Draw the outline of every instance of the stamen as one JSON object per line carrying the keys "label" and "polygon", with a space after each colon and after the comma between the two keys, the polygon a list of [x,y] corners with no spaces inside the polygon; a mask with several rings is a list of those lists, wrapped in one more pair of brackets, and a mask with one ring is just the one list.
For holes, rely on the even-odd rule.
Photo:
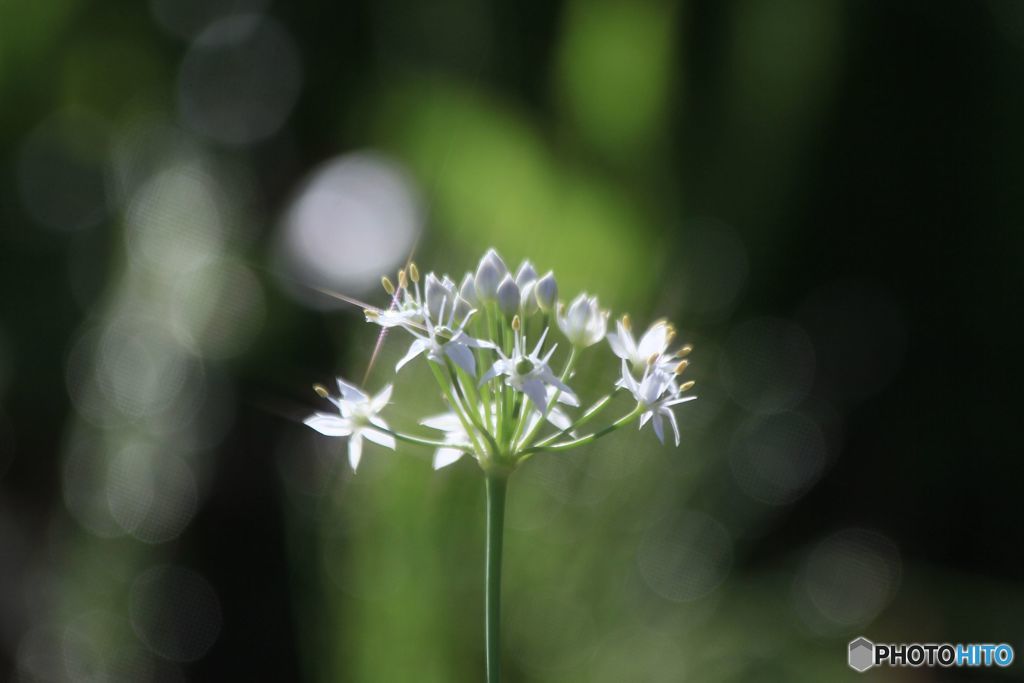
{"label": "stamen", "polygon": [[419,272],[418,268],[414,262],[410,262],[408,266],[409,276],[414,283],[419,281]]}
{"label": "stamen", "polygon": [[675,354],[678,357],[682,358],[688,355],[692,352],[693,348],[690,344],[686,344],[678,350]]}
{"label": "stamen", "polygon": [[328,390],[323,385],[319,384],[314,384],[312,388],[316,394],[322,398],[328,398],[329,394]]}
{"label": "stamen", "polygon": [[364,309],[364,313],[367,321],[373,321],[379,319],[379,311],[372,309]]}
{"label": "stamen", "polygon": [[677,364],[674,370],[674,374],[681,375],[689,365],[689,360],[683,360]]}
{"label": "stamen", "polygon": [[408,285],[408,281],[405,269],[403,269],[398,271],[398,285],[399,289],[405,289]]}
{"label": "stamen", "polygon": [[627,331],[631,331],[631,319],[629,314],[624,314],[621,320],[623,327]]}
{"label": "stamen", "polygon": [[653,366],[657,362],[659,355],[658,353],[653,353],[648,357],[647,362],[647,366]]}
{"label": "stamen", "polygon": [[682,384],[679,389],[681,393],[692,389],[696,382],[692,380]]}
{"label": "stamen", "polygon": [[389,296],[393,296],[395,292],[395,288],[392,282],[387,276],[382,276],[381,283],[385,291]]}
{"label": "stamen", "polygon": [[676,335],[676,332],[674,328],[670,328],[666,335],[665,345],[668,346],[674,339]]}
{"label": "stamen", "polygon": [[513,317],[511,325],[512,329],[517,332],[521,330],[521,322],[518,314]]}

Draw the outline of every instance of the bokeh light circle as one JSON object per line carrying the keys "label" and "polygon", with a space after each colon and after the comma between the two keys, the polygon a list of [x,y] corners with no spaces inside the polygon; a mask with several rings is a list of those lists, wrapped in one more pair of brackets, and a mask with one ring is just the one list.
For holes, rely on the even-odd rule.
{"label": "bokeh light circle", "polygon": [[219,599],[212,585],[198,573],[183,567],[164,565],[148,569],[135,579],[130,592],[129,613],[132,626],[139,639],[155,654],[174,662],[191,662],[203,657],[219,637],[223,622]]}
{"label": "bokeh light circle", "polygon": [[637,553],[637,563],[641,575],[650,589],[663,598],[675,602],[687,602],[707,596],[724,581],[732,565],[732,538],[722,524],[705,513],[694,511],[685,511],[679,515],[650,529],[642,540]]}
{"label": "bokeh light circle", "polygon": [[797,324],[787,320],[773,317],[759,317],[740,323],[729,334],[718,363],[723,383],[735,402],[752,413],[772,413],[794,408],[807,396],[813,385],[815,362],[814,348],[806,332]]}
{"label": "bokeh light circle", "polygon": [[46,227],[63,230],[75,230],[94,226],[104,219],[107,213],[107,187],[106,168],[109,151],[109,132],[106,122],[97,116],[83,110],[68,110],[55,115],[42,123],[30,134],[23,144],[17,167],[18,183],[23,203],[32,218]]}
{"label": "bokeh light circle", "polygon": [[819,425],[808,416],[793,411],[764,416],[753,416],[742,424],[735,434],[729,449],[729,463],[736,481],[742,490],[754,499],[773,505],[791,503],[805,493],[820,477],[827,463],[826,439]]}
{"label": "bokeh light circle", "polygon": [[798,611],[811,628],[821,633],[849,632],[866,626],[878,616],[895,595],[900,583],[902,568],[899,550],[893,541],[877,532],[856,527],[837,532],[819,542],[803,559],[795,584],[795,603]]}
{"label": "bokeh light circle", "polygon": [[[283,218],[281,238],[281,255],[290,280],[315,289],[319,288],[345,293],[360,292],[377,285],[382,274],[396,269],[410,253],[422,229],[421,202],[410,175],[394,160],[375,152],[358,152],[339,157],[315,169],[290,204]],[[308,302],[335,306],[344,305],[323,295],[310,296],[310,292],[296,291]]]}
{"label": "bokeh light circle", "polygon": [[293,109],[301,88],[302,72],[298,48],[284,27],[270,18],[256,14],[237,14],[218,20],[202,32],[190,47],[182,63],[178,82],[179,110],[185,122],[196,131],[222,143],[233,145],[247,145],[266,139],[282,127]]}

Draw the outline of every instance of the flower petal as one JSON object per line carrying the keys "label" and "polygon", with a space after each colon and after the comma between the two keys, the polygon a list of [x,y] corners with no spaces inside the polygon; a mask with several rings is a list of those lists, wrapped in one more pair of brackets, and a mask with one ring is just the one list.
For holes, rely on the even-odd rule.
{"label": "flower petal", "polygon": [[392,435],[381,432],[371,428],[365,428],[360,430],[360,434],[370,441],[395,451],[396,445],[395,439]]}
{"label": "flower petal", "polygon": [[522,384],[522,391],[527,395],[537,408],[542,411],[546,409],[547,402],[546,397],[547,394],[545,385],[541,380],[532,378],[525,380]]}
{"label": "flower petal", "polygon": [[465,454],[461,449],[443,447],[436,450],[433,460],[433,468],[437,470],[447,466],[459,460]]}
{"label": "flower petal", "polygon": [[325,435],[338,437],[350,435],[352,432],[351,421],[337,415],[325,413],[315,413],[304,420],[304,424]]}
{"label": "flower petal", "polygon": [[339,377],[337,379],[337,383],[343,399],[350,402],[360,402],[368,400],[366,394],[358,387],[345,381]]}
{"label": "flower petal", "polygon": [[372,413],[377,413],[385,407],[390,402],[391,394],[392,396],[393,385],[389,384],[382,389],[370,402]]}
{"label": "flower petal", "polygon": [[425,340],[419,339],[415,339],[411,344],[408,351],[402,359],[400,359],[396,365],[395,370],[397,372],[409,362],[421,354],[430,345]]}
{"label": "flower petal", "polygon": [[652,420],[654,432],[661,443],[664,444],[664,436],[662,416],[660,412],[653,414],[653,420]]}
{"label": "flower petal", "polygon": [[455,342],[449,342],[443,347],[445,353],[455,364],[472,377],[475,377],[476,368],[474,355],[467,347]]}
{"label": "flower petal", "polygon": [[675,415],[669,408],[662,408],[661,412],[663,412],[668,420],[672,428],[676,447],[680,446],[680,434]]}
{"label": "flower petal", "polygon": [[350,465],[354,471],[356,471],[360,462],[362,454],[362,439],[359,434],[355,434],[349,439],[348,448],[348,457]]}

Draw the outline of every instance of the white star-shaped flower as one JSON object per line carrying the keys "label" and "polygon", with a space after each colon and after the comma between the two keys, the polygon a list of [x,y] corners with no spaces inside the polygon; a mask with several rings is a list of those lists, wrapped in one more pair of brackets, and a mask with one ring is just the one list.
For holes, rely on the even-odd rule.
{"label": "white star-shaped flower", "polygon": [[390,400],[393,385],[388,385],[380,392],[371,398],[357,387],[338,378],[337,382],[341,394],[339,398],[326,396],[338,409],[338,414],[319,412],[315,413],[304,420],[304,424],[327,436],[343,437],[348,436],[348,456],[351,467],[355,471],[358,467],[362,453],[362,441],[364,437],[370,441],[394,450],[395,438],[382,430],[389,429],[388,425],[378,414]]}
{"label": "white star-shaped flower", "polygon": [[616,385],[629,390],[642,410],[639,425],[641,429],[648,421],[652,421],[654,430],[660,442],[664,444],[663,418],[668,420],[673,430],[676,447],[680,442],[680,436],[676,419],[671,407],[678,404],[693,400],[697,396],[681,396],[676,386],[674,374],[663,370],[655,366],[649,366],[639,382],[633,377],[627,360],[622,360],[622,376]]}
{"label": "white star-shaped flower", "polygon": [[496,349],[499,358],[481,379],[481,384],[497,376],[504,376],[506,384],[526,394],[538,409],[546,411],[548,403],[548,388],[552,387],[560,391],[566,403],[576,406],[580,405],[574,392],[552,372],[548,363],[558,345],[554,345],[544,357],[539,356],[547,334],[546,329],[532,352],[528,354],[522,350],[522,336],[517,334],[511,356],[506,357],[500,349]]}
{"label": "white star-shaped flower", "polygon": [[617,332],[608,333],[607,338],[613,352],[617,356],[627,361],[635,371],[640,371],[647,366],[652,356],[660,357],[665,354],[674,334],[672,327],[666,321],[657,321],[645,332],[637,343],[626,318],[617,322]]}

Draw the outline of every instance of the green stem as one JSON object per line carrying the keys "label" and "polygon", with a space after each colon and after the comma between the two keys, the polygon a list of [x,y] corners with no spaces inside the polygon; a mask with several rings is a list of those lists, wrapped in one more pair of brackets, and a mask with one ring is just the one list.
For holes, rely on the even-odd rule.
{"label": "green stem", "polygon": [[418,445],[432,447],[444,447],[452,445],[443,441],[413,436],[394,431],[390,429],[379,427],[375,425],[371,427],[373,430],[385,433],[393,437],[397,440]]}
{"label": "green stem", "polygon": [[486,534],[485,587],[485,623],[487,683],[500,683],[500,657],[501,653],[500,628],[501,576],[505,503],[508,475],[488,473],[485,477],[487,527]]}
{"label": "green stem", "polygon": [[643,406],[638,405],[633,411],[623,416],[611,424],[595,432],[574,440],[542,446],[538,445],[526,449],[521,453],[528,455],[538,451],[562,451],[567,450],[588,444],[628,424],[637,418],[644,410]]}

